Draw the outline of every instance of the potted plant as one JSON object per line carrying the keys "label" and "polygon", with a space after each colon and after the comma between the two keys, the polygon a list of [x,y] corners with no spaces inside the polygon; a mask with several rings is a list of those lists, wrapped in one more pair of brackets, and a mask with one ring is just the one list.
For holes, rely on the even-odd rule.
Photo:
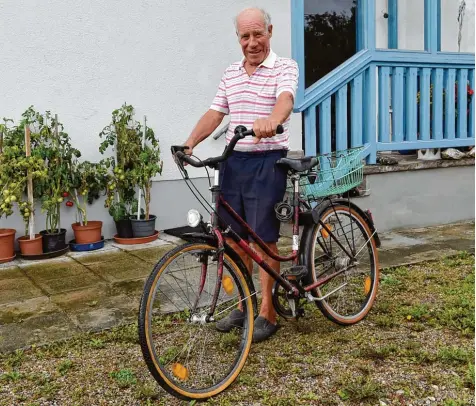
{"label": "potted plant", "polygon": [[101,241],[102,237],[102,221],[96,220],[92,221],[88,219],[87,210],[87,205],[92,204],[94,200],[99,198],[101,193],[106,189],[108,182],[108,167],[111,163],[107,160],[103,160],[98,163],[92,163],[88,161],[78,162],[76,159],[72,164],[70,174],[69,200],[65,203],[68,206],[76,205],[78,221],[72,224],[72,228],[75,236],[75,243],[80,244],[87,244]]}
{"label": "potted plant", "polygon": [[139,216],[138,212],[136,216],[131,217],[132,225],[132,229],[134,237],[145,237],[155,234],[155,226],[156,216],[150,213],[152,181],[155,176],[162,173],[163,163],[160,158],[159,142],[155,137],[152,128],[146,128],[145,133],[145,142],[141,150],[138,162],[133,171],[136,181],[140,191],[139,200],[142,195],[145,205],[145,214]]}
{"label": "potted plant", "polygon": [[[7,217],[13,214],[11,198],[10,197],[10,192],[6,183],[8,181],[8,177],[4,173],[3,169],[5,160],[5,153],[3,149],[5,123],[1,125],[0,132],[0,218],[4,216]],[[14,249],[14,242],[16,230],[9,228],[0,228],[0,263],[7,262],[13,260],[15,256]]]}
{"label": "potted plant", "polygon": [[131,216],[137,210],[138,204],[133,187],[134,185],[134,179],[131,171],[126,171],[123,169],[115,167],[109,178],[109,182],[107,186],[107,196],[105,205],[109,210],[109,214],[112,216],[116,226],[117,232],[117,236],[120,238],[133,238]]}
{"label": "potted plant", "polygon": [[133,119],[134,111],[133,107],[125,103],[119,109],[115,109],[112,113],[111,122],[103,129],[99,135],[102,140],[99,150],[103,155],[110,147],[113,151],[114,155],[112,159],[112,170],[107,188],[107,198],[105,204],[114,220],[117,228],[117,237],[129,239],[133,237],[131,218],[132,215],[137,212],[138,201],[135,195],[136,179],[134,171],[138,164],[141,151],[141,142],[142,136],[141,125]]}
{"label": "potted plant", "polygon": [[58,121],[57,116],[53,117],[48,110],[44,116],[34,111],[32,107],[28,111],[32,128],[32,138],[40,155],[44,161],[47,175],[35,184],[34,192],[36,197],[41,199],[41,206],[42,212],[46,212],[46,228],[40,232],[43,238],[43,249],[44,253],[59,251],[67,248],[65,239],[66,229],[61,227],[60,219],[61,213],[61,204],[68,195],[69,170],[73,159],[81,156],[80,152],[71,146],[70,137],[64,130],[63,125]]}
{"label": "potted plant", "polygon": [[[8,122],[14,122],[8,119],[4,119],[4,124],[0,125],[0,164],[0,217],[3,215],[8,216],[12,214],[14,205],[17,204],[25,224],[25,235],[18,239],[21,253],[25,255],[38,254],[42,254],[42,239],[40,234],[34,234],[33,227],[29,233],[30,220],[33,218],[34,209],[31,201],[27,200],[24,192],[27,187],[29,177],[33,180],[45,178],[46,172],[42,159],[33,151],[27,155],[24,131],[24,120],[16,127],[8,128]],[[2,232],[4,243],[4,247],[11,243],[11,247],[6,248],[11,254],[13,247],[13,242],[14,234],[11,229],[5,233],[9,236],[8,237]]]}

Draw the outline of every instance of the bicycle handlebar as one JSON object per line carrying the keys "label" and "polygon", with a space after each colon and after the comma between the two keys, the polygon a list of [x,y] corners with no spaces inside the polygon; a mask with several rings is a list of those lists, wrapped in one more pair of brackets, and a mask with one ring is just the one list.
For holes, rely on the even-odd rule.
{"label": "bicycle handlebar", "polygon": [[[207,160],[201,161],[192,158],[184,152],[189,147],[181,146],[172,146],[171,149],[173,155],[177,158],[180,163],[185,162],[189,164],[194,167],[203,167],[207,166],[212,167],[216,166],[217,164],[226,160],[231,154],[237,142],[242,139],[248,136],[255,136],[253,129],[247,130],[245,126],[240,125],[235,128],[235,135],[230,141],[229,145],[225,149],[224,153],[220,156],[206,159]],[[277,126],[276,134],[282,134],[284,131],[282,124]]]}

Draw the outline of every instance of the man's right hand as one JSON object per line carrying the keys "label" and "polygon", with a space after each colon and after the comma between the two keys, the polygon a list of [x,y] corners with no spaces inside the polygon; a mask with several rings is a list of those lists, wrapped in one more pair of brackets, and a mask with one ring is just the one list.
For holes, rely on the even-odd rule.
{"label": "man's right hand", "polygon": [[[187,155],[192,155],[193,151],[193,148],[186,144],[183,144],[183,152]],[[189,165],[185,162],[180,162],[174,154],[173,156],[174,160],[177,165],[183,164],[182,165],[184,166]]]}
{"label": "man's right hand", "polygon": [[[185,145],[185,146],[189,147],[184,150],[185,154],[189,155],[189,156],[193,154],[193,147],[189,145],[186,144]],[[183,162],[183,165],[186,166],[189,164],[187,162]]]}

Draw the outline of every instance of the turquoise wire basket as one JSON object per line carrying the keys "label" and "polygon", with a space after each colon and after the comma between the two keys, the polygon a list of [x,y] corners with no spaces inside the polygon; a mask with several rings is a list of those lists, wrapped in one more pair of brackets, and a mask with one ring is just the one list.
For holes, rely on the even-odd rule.
{"label": "turquoise wire basket", "polygon": [[[354,188],[362,183],[363,177],[364,162],[361,157],[364,147],[359,147],[350,149],[341,150],[326,154],[316,155],[319,161],[317,165],[308,172],[302,175],[299,182],[301,196],[305,197],[310,200],[329,196],[342,194]],[[292,182],[288,178],[287,189],[292,192]]]}

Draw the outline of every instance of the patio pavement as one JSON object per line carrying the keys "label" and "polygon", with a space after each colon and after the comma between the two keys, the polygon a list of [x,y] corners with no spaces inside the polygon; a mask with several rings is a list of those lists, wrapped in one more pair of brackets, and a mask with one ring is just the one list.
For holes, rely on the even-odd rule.
{"label": "patio pavement", "polygon": [[[6,264],[0,264],[0,353],[27,347],[33,344],[39,345],[71,337],[82,332],[97,331],[136,321],[140,298],[145,280],[160,257],[175,246],[183,242],[179,239],[162,233],[156,241],[138,246],[127,246],[108,241],[102,250],[87,253],[71,252],[60,258],[40,261],[28,261],[19,259]],[[380,234],[382,246],[379,252],[381,269],[436,259],[462,251],[474,252],[474,221],[424,228],[397,230]],[[289,250],[291,239],[283,236],[279,244],[281,250]],[[254,283],[258,284],[255,271]]]}

